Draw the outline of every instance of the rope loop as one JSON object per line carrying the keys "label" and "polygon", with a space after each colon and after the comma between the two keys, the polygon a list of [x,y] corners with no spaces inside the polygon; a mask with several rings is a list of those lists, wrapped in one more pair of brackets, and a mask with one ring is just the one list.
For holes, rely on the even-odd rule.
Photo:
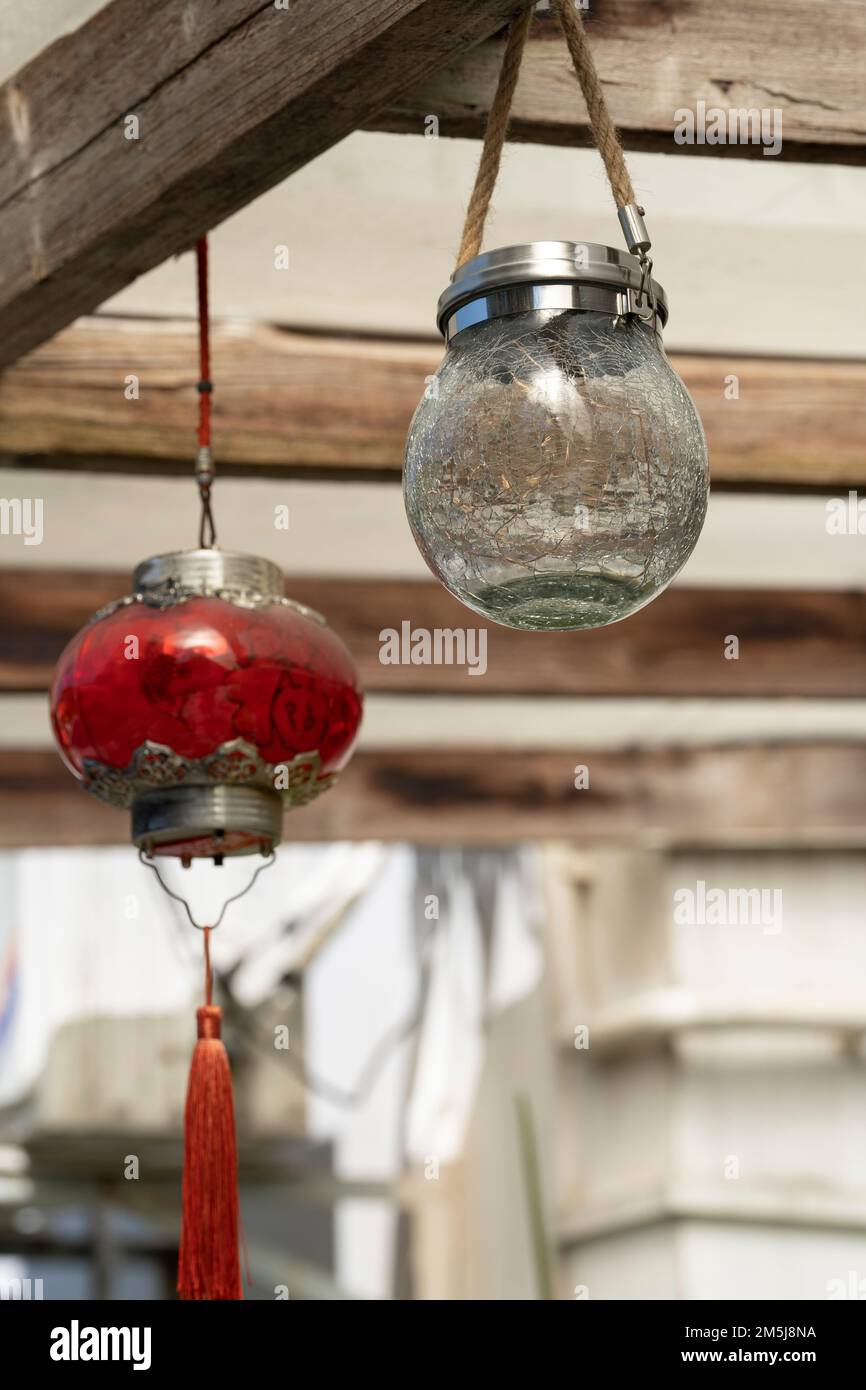
{"label": "rope loop", "polygon": [[458,268],[479,253],[493,192],[498,174],[523,53],[533,14],[533,6],[529,5],[526,9],[517,14],[510,24],[496,91],[489,112],[478,169],[465,220],[457,262]]}
{"label": "rope loop", "polygon": [[[552,7],[561,26],[586,105],[592,139],[602,159],[629,250],[644,262],[650,243],[642,218],[644,210],[637,207],[634,190],[619,137],[608,108],[579,9],[573,0],[551,0]],[[456,265],[457,270],[480,252],[493,192],[498,175],[522,59],[534,11],[534,4],[529,4],[515,15],[510,24],[496,90],[489,112],[478,168],[466,215]]]}

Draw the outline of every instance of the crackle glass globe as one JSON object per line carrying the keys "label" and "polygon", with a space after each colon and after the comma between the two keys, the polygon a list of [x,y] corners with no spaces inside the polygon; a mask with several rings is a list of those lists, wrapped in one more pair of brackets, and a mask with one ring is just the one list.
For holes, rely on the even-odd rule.
{"label": "crackle glass globe", "polygon": [[538,630],[592,628],[619,621],[645,606],[671,582],[694,549],[705,517],[708,491],[707,449],[701,423],[689,393],[663,353],[659,326],[628,312],[611,311],[633,304],[631,258],[607,248],[593,248],[612,257],[611,284],[589,284],[580,278],[561,284],[490,286],[455,315],[446,355],[414,415],[405,452],[404,493],[408,518],[421,553],[443,585],[474,612],[511,628]]}

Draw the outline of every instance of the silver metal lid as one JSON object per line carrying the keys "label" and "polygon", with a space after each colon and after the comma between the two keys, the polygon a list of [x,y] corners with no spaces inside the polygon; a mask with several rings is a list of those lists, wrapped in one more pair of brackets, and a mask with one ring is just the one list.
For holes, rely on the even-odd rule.
{"label": "silver metal lid", "polygon": [[[507,312],[508,299],[497,299],[498,292],[514,287],[556,286],[605,289],[614,293],[606,295],[576,293],[572,290],[557,296],[534,296],[541,302],[535,307],[565,307],[588,309],[617,312],[617,304],[629,311],[641,286],[641,266],[638,258],[618,249],[598,244],[557,241],[544,241],[502,248],[479,255],[455,270],[449,285],[440,297],[437,313],[437,325],[446,338],[475,321],[493,316],[492,311],[466,315],[454,323],[464,306],[483,299],[500,312]],[[658,317],[662,325],[668,320],[668,304],[663,288],[653,279],[649,287],[655,298]],[[533,307],[530,295],[515,300],[516,311],[523,307]]]}
{"label": "silver metal lid", "polygon": [[218,593],[256,600],[281,599],[284,591],[283,573],[277,564],[261,557],[214,549],[197,549],[150,557],[136,567],[133,577],[133,590],[145,598],[159,599],[195,593],[210,594]]}

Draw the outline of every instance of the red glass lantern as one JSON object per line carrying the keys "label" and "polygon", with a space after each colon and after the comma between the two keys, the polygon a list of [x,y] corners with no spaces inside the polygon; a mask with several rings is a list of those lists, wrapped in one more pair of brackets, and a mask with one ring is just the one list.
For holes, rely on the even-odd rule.
{"label": "red glass lantern", "polygon": [[63,759],[89,792],[112,804],[132,808],[132,839],[149,856],[214,857],[269,851],[281,840],[283,806],[304,805],[332,785],[350,755],[361,717],[362,695],[353,661],[345,646],[317,613],[284,597],[281,570],[267,560],[210,548],[151,557],[136,568],[132,594],[99,611],[67,646],[56,668],[51,699],[53,728]]}
{"label": "red glass lantern", "polygon": [[[137,566],[132,593],[96,613],[65,649],[56,668],[51,697],[52,724],[63,760],[87,790],[111,804],[132,808],[132,840],[168,895],[183,904],[192,925],[201,928],[204,947],[204,1000],[200,1007],[184,1116],[184,1167],[178,1291],[182,1299],[242,1299],[236,1140],[230,1065],[221,1037],[221,1010],[215,1003],[209,941],[229,905],[250,890],[282,837],[282,808],[304,805],[332,785],[351,753],[361,718],[362,698],[357,673],[347,649],[317,613],[284,597],[281,570],[264,559],[218,550],[211,500],[214,471],[210,442],[211,400],[207,238],[197,241],[200,376],[199,445],[195,468],[201,508],[198,549],[154,557]],[[212,857],[217,866],[227,856],[256,853],[266,856],[243,890],[226,899],[216,919],[198,923],[188,902],[164,881],[155,857],[174,856],[188,867],[193,858]]]}

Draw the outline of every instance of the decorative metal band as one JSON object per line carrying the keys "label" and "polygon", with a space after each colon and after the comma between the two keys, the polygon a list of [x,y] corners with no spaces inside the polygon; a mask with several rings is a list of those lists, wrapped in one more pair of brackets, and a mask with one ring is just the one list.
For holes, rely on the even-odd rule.
{"label": "decorative metal band", "polygon": [[125,606],[140,603],[163,610],[197,597],[214,597],[241,608],[262,609],[275,604],[292,608],[300,614],[324,626],[326,620],[314,610],[283,596],[284,578],[279,566],[263,557],[212,548],[180,551],[150,557],[136,566],[133,576],[131,593],[103,607],[89,621],[96,622]]}
{"label": "decorative metal band", "polygon": [[263,609],[275,605],[287,607],[322,626],[326,626],[326,619],[315,610],[288,597],[220,589],[171,587],[157,591],[143,592],[137,591],[114,600],[103,606],[88,619],[88,626],[105,618],[121,608],[141,603],[163,611],[194,598],[214,597],[238,607],[249,609]]}
{"label": "decorative metal band", "polygon": [[234,593],[278,597],[284,592],[283,574],[279,566],[263,557],[234,551],[226,551],[212,546],[198,549],[171,552],[149,557],[136,566],[133,576],[132,589],[145,594],[168,589],[191,590],[199,592],[217,590]]}
{"label": "decorative metal band", "polygon": [[152,789],[171,786],[255,785],[277,792],[288,807],[304,806],[335,783],[337,773],[321,774],[321,754],[316,750],[302,753],[286,763],[270,764],[263,761],[257,749],[242,738],[222,743],[211,755],[196,760],[184,758],[169,747],[148,740],[137,748],[129,764],[121,769],[111,767],[96,760],[86,759],[84,763],[85,787],[95,796],[115,806],[129,808],[135,796]]}
{"label": "decorative metal band", "polygon": [[[563,284],[516,285],[504,287],[464,303],[443,323],[442,330],[448,343],[468,327],[511,314],[548,310],[604,313],[617,320],[639,315],[640,305],[636,292],[631,289],[620,290],[612,287],[586,284],[567,283]],[[656,323],[656,331],[661,337],[661,319]]]}

